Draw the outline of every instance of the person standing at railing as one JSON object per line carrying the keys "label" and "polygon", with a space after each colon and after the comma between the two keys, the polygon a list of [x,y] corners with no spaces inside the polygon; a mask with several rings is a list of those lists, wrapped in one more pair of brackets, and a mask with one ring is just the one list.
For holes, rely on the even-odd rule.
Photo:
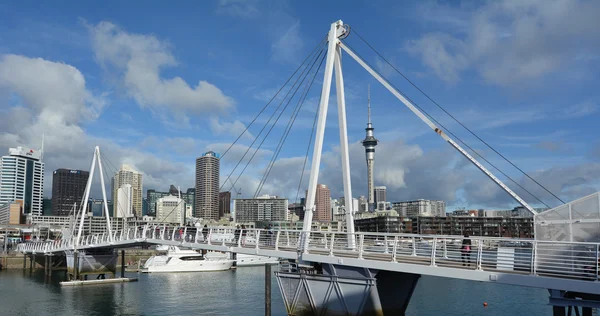
{"label": "person standing at railing", "polygon": [[469,233],[464,233],[464,238],[462,242],[461,253],[462,265],[465,266],[470,266],[471,262],[470,258],[471,244],[472,246],[471,240],[467,237],[469,237]]}

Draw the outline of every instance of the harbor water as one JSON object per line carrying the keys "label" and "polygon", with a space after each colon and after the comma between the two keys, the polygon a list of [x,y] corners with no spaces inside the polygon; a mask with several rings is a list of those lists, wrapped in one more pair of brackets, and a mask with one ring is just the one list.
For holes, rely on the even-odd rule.
{"label": "harbor water", "polygon": [[[240,267],[235,271],[162,274],[144,274],[128,273],[128,277],[139,277],[139,282],[75,287],[61,287],[58,282],[64,280],[64,272],[55,270],[50,281],[45,278],[42,270],[32,272],[19,270],[5,270],[0,272],[0,315],[186,315],[264,315],[264,267]],[[408,315],[551,315],[551,308],[548,304],[548,291],[541,289],[424,276],[420,280],[407,311]],[[286,315],[284,305],[274,276],[272,277],[272,315]],[[482,306],[484,302],[488,303],[487,307]]]}

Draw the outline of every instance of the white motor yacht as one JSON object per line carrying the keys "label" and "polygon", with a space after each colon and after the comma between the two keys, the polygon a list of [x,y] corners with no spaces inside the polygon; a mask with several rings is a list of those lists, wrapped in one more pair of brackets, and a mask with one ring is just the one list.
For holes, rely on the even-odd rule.
{"label": "white motor yacht", "polygon": [[[147,260],[142,269],[142,272],[148,273],[167,272],[193,272],[216,271],[222,271],[231,269],[234,261],[225,257],[217,256],[205,256],[193,250],[183,250],[175,246],[169,246],[166,255],[157,255],[153,256]],[[160,247],[160,251],[164,249],[164,247]]]}

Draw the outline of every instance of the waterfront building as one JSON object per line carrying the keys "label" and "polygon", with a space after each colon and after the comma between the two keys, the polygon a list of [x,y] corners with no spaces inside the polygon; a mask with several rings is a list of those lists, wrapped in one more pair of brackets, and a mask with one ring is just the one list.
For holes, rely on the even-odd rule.
{"label": "waterfront building", "polygon": [[[29,225],[33,225],[39,227],[44,227],[59,233],[63,229],[73,227],[77,230],[79,226],[79,223],[74,223],[74,216],[43,216],[31,215],[26,217],[26,223]],[[105,217],[93,216],[85,216],[83,226],[82,235],[99,234],[108,232]],[[114,232],[118,230],[122,230],[127,221],[123,218],[111,218],[111,230]]]}
{"label": "waterfront building", "polygon": [[148,212],[149,215],[156,216],[156,203],[160,198],[172,195],[175,196],[180,196],[186,203],[186,205],[194,206],[195,194],[195,188],[188,188],[186,192],[180,192],[174,185],[170,185],[169,192],[160,192],[153,189],[148,189],[146,198],[147,202]]}
{"label": "waterfront building", "polygon": [[289,210],[291,214],[296,214],[294,215],[298,216],[299,220],[302,221],[304,220],[304,205],[300,203],[292,203],[288,205],[288,210]]}
{"label": "waterfront building", "polygon": [[235,221],[239,223],[243,223],[263,221],[285,221],[289,220],[288,200],[286,198],[282,198],[275,196],[271,196],[267,194],[253,199],[234,199],[233,205],[234,207],[234,211]]}
{"label": "waterfront building", "polygon": [[[138,217],[142,218],[142,205],[143,179],[142,174],[133,169],[130,165],[123,164],[120,169],[115,175],[112,180],[113,217],[123,217],[129,210],[129,203],[130,205],[132,215]],[[126,188],[121,192],[128,194],[124,197],[129,201],[121,203],[119,200],[118,190],[126,185],[130,185],[130,189]],[[120,211],[119,207],[125,207]]]}
{"label": "waterfront building", "polygon": [[85,190],[89,176],[89,171],[66,169],[61,168],[53,171],[52,188],[52,215],[58,216],[69,215],[73,209],[78,210],[80,209],[84,196]]}
{"label": "waterfront building", "polygon": [[196,165],[195,190],[196,194],[195,217],[206,219],[219,220],[219,179],[220,159],[218,154],[212,151],[208,151],[196,159]]}
{"label": "waterfront building", "polygon": [[373,212],[375,207],[374,188],[374,170],[375,148],[378,144],[378,140],[374,136],[374,129],[371,122],[370,90],[369,86],[368,95],[368,121],[366,130],[366,136],[362,143],[365,148],[365,153],[367,165],[367,176],[368,198],[368,211]]}
{"label": "waterfront building", "polygon": [[446,217],[446,205],[445,201],[429,200],[420,199],[418,200],[411,201],[395,202],[391,203],[391,207],[398,212],[399,216],[407,217],[411,218],[421,216],[431,216]]}
{"label": "waterfront building", "polygon": [[181,225],[185,225],[185,214],[186,204],[184,200],[172,195],[160,198],[159,198],[156,204],[156,221],[166,223],[178,223]]}
{"label": "waterfront building", "polygon": [[230,215],[231,211],[230,206],[231,208],[231,192],[227,191],[225,192],[220,192],[219,195],[219,218]]}
{"label": "waterfront building", "polygon": [[43,150],[35,151],[32,149],[27,150],[21,147],[9,148],[9,154],[1,157],[0,164],[0,204],[22,201],[22,210],[23,214],[42,215],[43,211],[43,191],[44,175]]}

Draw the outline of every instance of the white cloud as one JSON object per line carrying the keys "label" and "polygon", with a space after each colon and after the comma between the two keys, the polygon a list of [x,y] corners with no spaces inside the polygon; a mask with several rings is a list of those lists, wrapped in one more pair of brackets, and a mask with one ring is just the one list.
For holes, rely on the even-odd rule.
{"label": "white cloud", "polygon": [[470,64],[467,56],[464,42],[442,33],[425,34],[421,39],[409,41],[404,48],[410,53],[414,55],[420,55],[423,63],[430,68],[443,80],[450,83],[458,82],[460,73]]}
{"label": "white cloud", "polygon": [[161,77],[160,72],[164,68],[176,66],[177,62],[171,52],[169,44],[152,35],[148,35],[128,33],[110,22],[104,21],[95,26],[88,26],[91,34],[93,47],[97,61],[110,72],[114,71],[127,94],[134,99],[141,107],[147,107],[156,112],[166,114],[173,111],[181,115],[189,113],[198,114],[225,112],[233,107],[234,103],[233,99],[227,96],[216,86],[202,79],[193,87],[187,84],[181,77],[167,78]]}
{"label": "white cloud", "polygon": [[218,3],[216,13],[223,15],[227,15],[249,19],[259,17],[261,13],[258,7],[259,0],[219,0]]}
{"label": "white cloud", "polygon": [[254,138],[254,137],[249,130],[246,130],[246,126],[242,122],[238,120],[231,122],[220,122],[219,118],[214,117],[210,121],[210,126],[213,133],[217,135],[222,135],[224,134],[232,136],[237,137],[244,132],[243,137],[250,140]]}
{"label": "white cloud", "polygon": [[292,25],[288,26],[283,34],[278,35],[271,47],[272,55],[273,60],[281,62],[295,64],[300,62],[300,53],[303,52],[304,42],[300,35],[300,21],[296,20]]}
{"label": "white cloud", "polygon": [[[144,187],[162,188],[169,183],[179,184],[183,187],[193,184],[193,163],[189,168],[173,162],[173,157],[161,157],[130,146],[122,146],[108,139],[88,135],[82,127],[85,123],[95,119],[100,115],[105,103],[102,98],[94,95],[87,89],[84,77],[79,70],[68,64],[40,59],[14,55],[0,56],[0,112],[4,117],[3,124],[0,124],[0,149],[5,154],[9,147],[23,146],[33,148],[41,148],[41,134],[45,135],[45,171],[44,196],[51,196],[52,171],[59,168],[89,169],[94,146],[99,145],[104,157],[104,169],[107,176],[112,176],[121,163],[127,162],[144,174]],[[100,187],[96,183],[92,193],[92,197],[100,197]]]}
{"label": "white cloud", "polygon": [[[423,63],[442,79],[451,83],[459,80],[461,72],[471,67],[475,68],[484,79],[491,83],[508,86],[522,83],[559,70],[564,66],[575,61],[576,57],[591,51],[596,51],[600,46],[600,38],[597,32],[597,14],[600,10],[600,3],[592,1],[515,1],[505,0],[489,2],[475,9],[470,9],[471,17],[465,17],[464,8],[458,9],[440,5],[433,8],[429,5],[427,10],[421,10],[424,15],[433,10],[439,14],[433,16],[428,14],[427,18],[446,27],[448,33],[429,33],[416,40],[409,41],[405,45],[406,50],[422,59]],[[466,22],[456,23],[460,18]],[[579,63],[587,61],[579,59]]]}

